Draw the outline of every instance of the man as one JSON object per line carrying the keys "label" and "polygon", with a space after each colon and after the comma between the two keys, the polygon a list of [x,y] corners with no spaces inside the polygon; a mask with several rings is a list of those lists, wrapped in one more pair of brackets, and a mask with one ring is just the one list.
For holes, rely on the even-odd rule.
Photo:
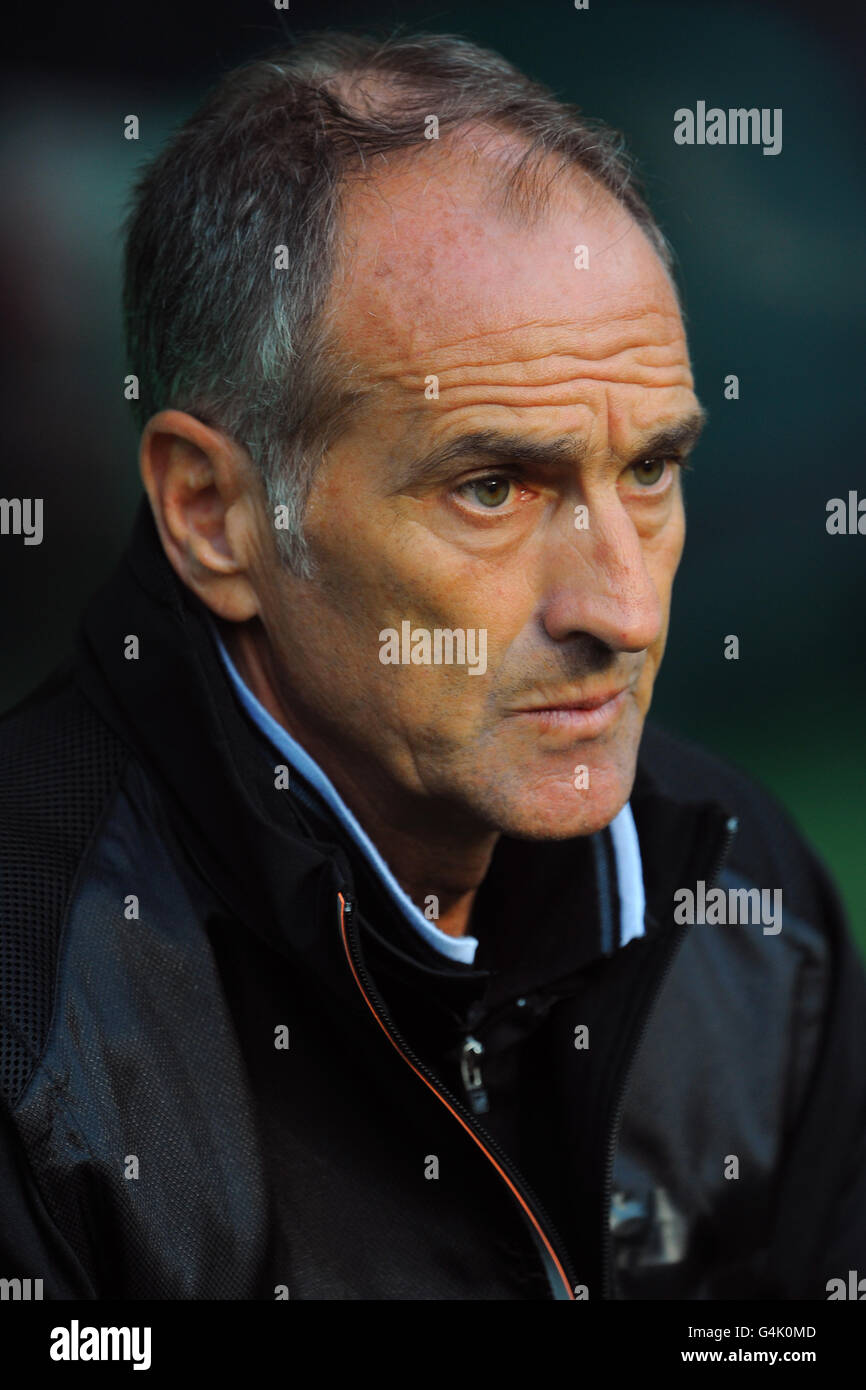
{"label": "man", "polygon": [[385,43],[327,34],[231,74],[140,179],[128,226],[125,303],[132,372],[138,380],[144,503],[125,562],[86,613],[76,658],[2,724],[4,1274],[43,1279],[50,1298],[545,1299],[825,1297],[826,1281],[866,1260],[864,979],[833,889],[815,858],[771,799],[719,762],[643,727],[666,639],[672,583],[684,541],[682,468],[703,424],[666,247],[612,138],[491,54],[453,37],[422,36]]}

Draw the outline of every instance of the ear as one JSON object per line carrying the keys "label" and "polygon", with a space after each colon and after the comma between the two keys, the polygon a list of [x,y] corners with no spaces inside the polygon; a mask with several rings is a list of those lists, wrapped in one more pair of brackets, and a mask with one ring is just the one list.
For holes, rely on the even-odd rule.
{"label": "ear", "polygon": [[260,605],[249,575],[257,544],[257,519],[261,506],[261,485],[247,452],[227,436],[182,411],[168,410],[153,415],[144,428],[139,449],[140,471],[166,555],[181,580],[218,616],[239,623],[258,615]]}

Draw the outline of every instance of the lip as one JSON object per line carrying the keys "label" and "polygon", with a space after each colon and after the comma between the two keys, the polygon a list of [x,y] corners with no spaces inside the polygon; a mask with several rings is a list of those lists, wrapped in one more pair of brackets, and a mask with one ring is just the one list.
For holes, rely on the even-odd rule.
{"label": "lip", "polygon": [[615,722],[624,707],[629,691],[627,686],[596,695],[543,706],[526,707],[512,711],[513,717],[532,720],[539,729],[561,730],[579,737],[592,737],[603,732]]}

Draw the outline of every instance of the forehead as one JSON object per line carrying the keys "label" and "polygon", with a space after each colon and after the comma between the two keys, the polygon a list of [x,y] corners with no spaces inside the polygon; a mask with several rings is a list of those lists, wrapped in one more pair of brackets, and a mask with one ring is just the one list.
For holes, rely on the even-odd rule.
{"label": "forehead", "polygon": [[338,261],[329,299],[330,319],[339,339],[374,382],[413,385],[416,372],[458,369],[464,364],[523,363],[530,374],[544,372],[544,362],[563,354],[588,363],[642,350],[662,351],[687,364],[685,337],[674,288],[654,249],[630,215],[606,191],[570,170],[552,185],[549,209],[529,226],[498,210],[499,189],[488,161],[469,157],[465,152],[421,149],[403,156],[398,165],[348,190],[341,219]]}

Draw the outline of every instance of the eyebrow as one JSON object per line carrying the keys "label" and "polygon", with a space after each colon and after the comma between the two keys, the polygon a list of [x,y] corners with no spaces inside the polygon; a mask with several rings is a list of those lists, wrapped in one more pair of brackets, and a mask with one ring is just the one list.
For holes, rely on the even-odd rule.
{"label": "eyebrow", "polygon": [[[406,462],[400,471],[398,486],[402,487],[434,481],[447,472],[449,466],[458,461],[553,469],[583,464],[588,452],[588,442],[575,435],[565,435],[549,441],[531,440],[521,435],[495,430],[482,430],[462,434],[441,444],[422,456]],[[636,445],[629,463],[635,463],[645,458],[687,453],[695,445],[708,419],[707,411],[699,409],[642,437]]]}

